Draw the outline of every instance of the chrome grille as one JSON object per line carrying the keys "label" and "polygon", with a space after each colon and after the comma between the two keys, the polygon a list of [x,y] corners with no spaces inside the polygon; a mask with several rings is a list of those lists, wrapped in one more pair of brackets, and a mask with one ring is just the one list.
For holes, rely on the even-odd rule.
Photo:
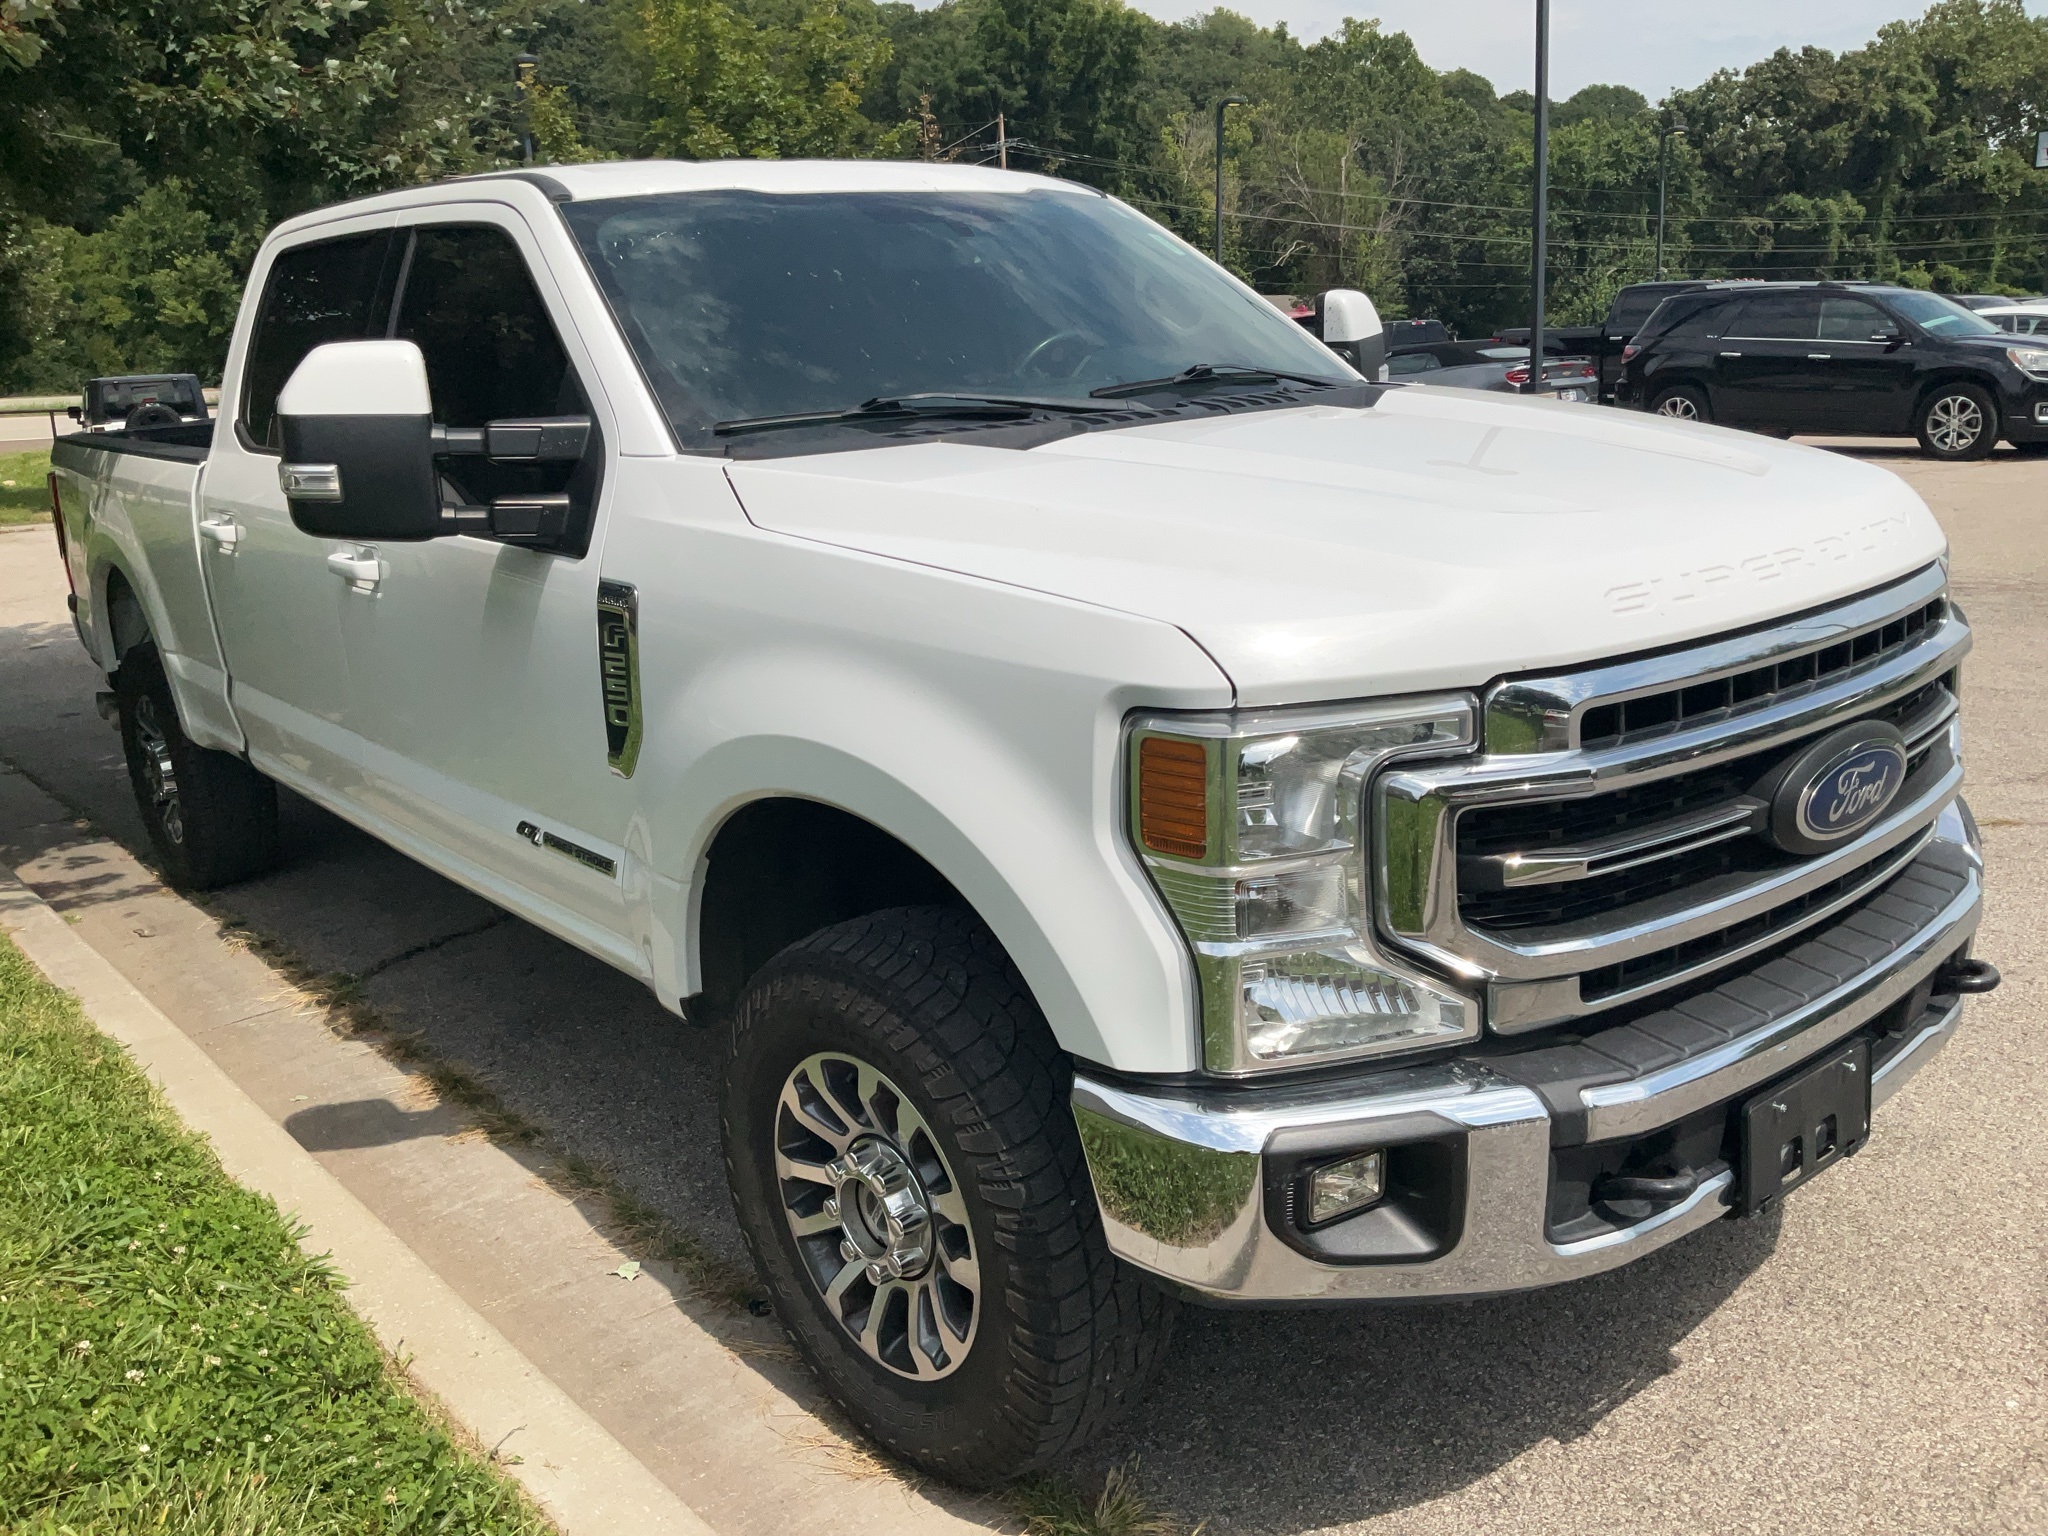
{"label": "chrome grille", "polygon": [[[1458,762],[1389,772],[1373,790],[1380,920],[1388,938],[1484,985],[1493,1030],[1516,1034],[1648,997],[1773,945],[1867,895],[1912,857],[1961,783],[1954,675],[1971,639],[1963,616],[1949,604],[1938,567],[1889,588],[1767,630],[1560,677],[1510,680],[1489,691],[1485,752]],[[1750,787],[1817,737],[1850,722],[1880,719],[1897,726],[1908,741],[1908,778],[1883,817],[1848,844],[1812,858],[1784,852],[1761,837],[1770,807]],[[1671,717],[1651,727],[1627,706],[1652,698],[1675,701]],[[1736,699],[1736,680],[1767,673],[1769,682]]]}

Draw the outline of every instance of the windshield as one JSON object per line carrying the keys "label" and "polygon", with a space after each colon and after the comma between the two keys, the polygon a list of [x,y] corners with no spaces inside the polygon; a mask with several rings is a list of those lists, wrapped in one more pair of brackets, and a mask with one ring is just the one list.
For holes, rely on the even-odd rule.
{"label": "windshield", "polygon": [[1905,293],[1893,292],[1885,295],[1887,302],[1901,314],[1931,334],[1939,336],[1999,335],[1999,328],[1976,313],[1948,298],[1936,294],[1913,292]]}
{"label": "windshield", "polygon": [[874,398],[930,394],[1021,397],[1089,403],[1091,390],[1168,377],[1200,364],[1258,369],[1340,383],[1357,382],[1317,341],[1152,221],[1093,191],[1050,188],[1020,192],[780,194],[741,190],[700,191],[566,205],[562,209],[684,445],[707,446],[715,423],[847,409]]}

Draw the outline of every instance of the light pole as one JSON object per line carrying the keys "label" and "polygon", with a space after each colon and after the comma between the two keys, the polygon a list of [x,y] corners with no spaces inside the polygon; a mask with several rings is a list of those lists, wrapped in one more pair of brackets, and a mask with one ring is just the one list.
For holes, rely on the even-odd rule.
{"label": "light pole", "polygon": [[1525,393],[1541,394],[1545,387],[1543,360],[1546,286],[1549,34],[1549,0],[1536,0],[1535,39],[1534,156],[1533,240],[1532,245],[1532,318],[1529,347],[1530,355],[1529,377],[1523,387]]}
{"label": "light pole", "polygon": [[1224,261],[1223,207],[1224,203],[1224,121],[1226,108],[1246,104],[1246,98],[1234,95],[1221,98],[1215,104],[1215,260],[1221,266]]}
{"label": "light pole", "polygon": [[1657,223],[1655,254],[1655,280],[1661,281],[1664,276],[1664,264],[1668,154],[1668,141],[1673,135],[1682,136],[1687,133],[1687,125],[1680,119],[1672,117],[1661,127],[1659,135],[1659,177]]}
{"label": "light pole", "polygon": [[521,136],[522,162],[530,166],[534,160],[535,148],[532,127],[531,92],[539,60],[534,54],[524,52],[514,57],[513,66],[513,80],[521,94],[524,110],[524,126]]}

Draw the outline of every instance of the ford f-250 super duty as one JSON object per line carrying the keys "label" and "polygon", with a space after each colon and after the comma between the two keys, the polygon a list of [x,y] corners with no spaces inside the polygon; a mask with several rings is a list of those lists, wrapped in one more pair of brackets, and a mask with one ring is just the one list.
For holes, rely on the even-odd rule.
{"label": "ford f-250 super duty", "polygon": [[1959,790],[1958,674],[1971,634],[1947,590],[1943,535],[1917,496],[1881,468],[1688,423],[1374,382],[1156,224],[1085,186],[926,164],[609,164],[461,179],[332,206],[281,225],[256,257],[214,423],[58,442],[53,486],[79,633],[110,682],[134,783],[166,876],[195,888],[257,874],[273,860],[279,783],[623,971],[726,1040],[721,1131],[736,1214],[782,1322],[828,1386],[886,1447],[955,1480],[986,1483],[1060,1454],[1142,1387],[1179,1298],[1260,1304],[1470,1296],[1590,1276],[1765,1206],[1847,1157],[1996,972],[1971,956],[1982,860]]}

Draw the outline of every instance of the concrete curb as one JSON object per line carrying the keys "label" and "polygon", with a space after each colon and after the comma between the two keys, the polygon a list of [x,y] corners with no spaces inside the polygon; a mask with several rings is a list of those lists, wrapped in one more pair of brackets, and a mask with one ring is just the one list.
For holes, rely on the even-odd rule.
{"label": "concrete curb", "polygon": [[410,1373],[485,1445],[519,1458],[506,1469],[568,1536],[613,1536],[622,1531],[714,1536],[710,1527],[445,1283],[51,908],[9,872],[0,869],[0,927],[53,984],[76,995],[95,1027],[127,1048],[188,1126],[208,1137],[229,1176],[267,1194],[311,1229],[303,1245],[311,1252],[328,1251],[351,1284],[346,1297],[388,1351],[408,1357]]}

